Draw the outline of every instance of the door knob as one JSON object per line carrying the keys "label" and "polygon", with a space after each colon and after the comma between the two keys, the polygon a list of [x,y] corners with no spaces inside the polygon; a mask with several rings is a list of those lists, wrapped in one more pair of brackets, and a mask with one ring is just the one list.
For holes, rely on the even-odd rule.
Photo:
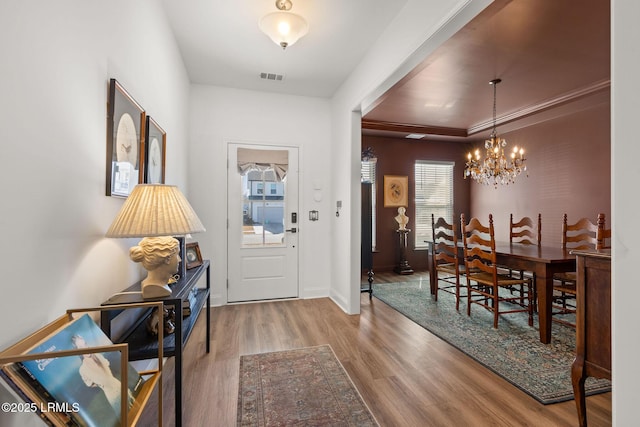
{"label": "door knob", "polygon": [[297,233],[297,228],[293,227],[295,228],[287,229],[285,230],[286,232]]}

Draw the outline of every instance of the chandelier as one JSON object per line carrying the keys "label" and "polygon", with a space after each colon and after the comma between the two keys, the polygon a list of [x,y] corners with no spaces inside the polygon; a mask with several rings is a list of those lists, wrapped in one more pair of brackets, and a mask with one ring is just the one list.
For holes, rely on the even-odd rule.
{"label": "chandelier", "polygon": [[277,44],[283,48],[283,50],[297,42],[302,37],[308,33],[308,24],[304,18],[291,12],[292,4],[291,0],[275,0],[276,7],[279,11],[265,15],[259,22],[259,28]]}
{"label": "chandelier", "polygon": [[489,139],[485,141],[485,156],[482,160],[480,150],[476,149],[473,156],[469,151],[467,158],[464,175],[465,178],[470,177],[479,183],[487,185],[493,184],[496,189],[498,184],[504,184],[515,183],[515,178],[524,171],[527,172],[524,155],[524,149],[514,146],[509,159],[505,156],[504,151],[507,145],[506,140],[498,137],[496,130],[496,85],[501,82],[501,79],[494,79],[489,82],[493,87],[494,92],[493,101],[493,127]]}

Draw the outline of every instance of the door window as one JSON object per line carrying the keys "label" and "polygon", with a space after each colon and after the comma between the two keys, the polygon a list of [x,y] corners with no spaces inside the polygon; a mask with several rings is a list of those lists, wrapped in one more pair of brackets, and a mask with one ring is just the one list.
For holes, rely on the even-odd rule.
{"label": "door window", "polygon": [[243,148],[238,148],[237,157],[238,170],[242,177],[242,223],[241,248],[277,247],[285,246],[286,176],[288,165],[288,150],[259,150]]}
{"label": "door window", "polygon": [[[286,209],[285,202],[285,182],[276,182],[276,175],[273,169],[251,170],[242,175],[243,210],[242,229],[242,247],[247,248],[265,247],[283,246],[285,238],[284,230]],[[264,191],[265,187],[269,191]]]}

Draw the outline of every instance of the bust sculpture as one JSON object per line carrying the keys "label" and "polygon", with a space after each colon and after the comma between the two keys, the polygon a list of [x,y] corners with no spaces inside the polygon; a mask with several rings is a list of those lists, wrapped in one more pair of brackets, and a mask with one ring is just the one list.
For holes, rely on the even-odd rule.
{"label": "bust sculpture", "polygon": [[409,217],[405,215],[406,209],[405,207],[399,207],[398,210],[398,214],[395,218],[395,219],[398,224],[398,230],[406,230],[406,226],[409,220]]}
{"label": "bust sculpture", "polygon": [[130,248],[130,258],[135,262],[140,262],[147,271],[147,276],[142,282],[142,292],[143,298],[151,298],[162,297],[171,295],[171,290],[168,285],[171,278],[178,270],[178,266],[180,261],[178,240],[172,237],[146,237],[141,240],[138,245]]}

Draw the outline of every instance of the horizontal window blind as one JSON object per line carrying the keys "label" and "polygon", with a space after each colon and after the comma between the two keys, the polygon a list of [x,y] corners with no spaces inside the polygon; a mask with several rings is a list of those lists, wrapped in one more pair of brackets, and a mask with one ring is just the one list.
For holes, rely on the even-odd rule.
{"label": "horizontal window blind", "polygon": [[373,157],[372,159],[361,162],[361,182],[371,182],[372,200],[372,250],[375,250],[376,244],[376,171],[377,159]]}
{"label": "horizontal window blind", "polygon": [[415,247],[420,248],[428,247],[425,241],[432,241],[431,214],[436,218],[443,217],[447,222],[452,223],[453,217],[453,173],[454,163],[417,160],[415,164],[415,217],[414,225]]}

